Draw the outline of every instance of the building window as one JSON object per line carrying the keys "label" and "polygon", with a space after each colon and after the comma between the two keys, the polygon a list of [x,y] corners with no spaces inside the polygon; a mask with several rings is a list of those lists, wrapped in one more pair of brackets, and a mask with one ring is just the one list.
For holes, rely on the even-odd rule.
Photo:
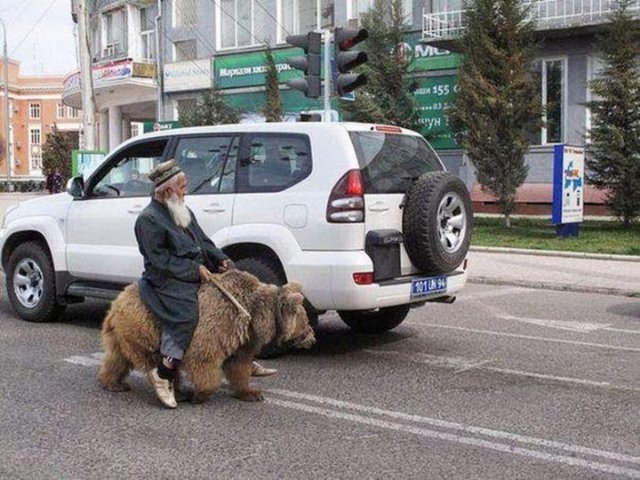
{"label": "building window", "polygon": [[534,133],[531,139],[533,144],[546,144],[561,143],[564,141],[565,131],[564,124],[565,118],[566,80],[565,82],[566,67],[566,63],[565,59],[543,59],[538,61],[534,65],[534,73],[540,84],[540,99],[543,109],[543,120],[544,124],[538,133]]}
{"label": "building window", "polygon": [[[362,14],[373,8],[374,4],[374,0],[348,0],[347,7],[347,15],[349,19],[361,19]],[[413,23],[412,18],[414,0],[403,0],[402,3],[405,19],[404,23],[410,25]],[[449,0],[437,2],[439,0],[434,0],[433,9],[434,12],[439,11],[438,7],[438,3],[443,5],[442,9],[446,8],[451,11],[452,5],[457,2]]]}
{"label": "building window", "polygon": [[280,16],[279,23],[281,27],[280,32],[279,41],[284,43],[286,35],[302,33],[318,29],[326,29],[334,26],[335,4],[335,0],[278,0]]}
{"label": "building window", "polygon": [[197,58],[197,43],[195,39],[190,40],[174,42],[174,61],[178,62],[179,61],[192,60]]}
{"label": "building window", "polygon": [[40,127],[29,127],[29,156],[31,168],[33,170],[41,170],[42,168],[41,136],[41,131]]}
{"label": "building window", "polygon": [[126,41],[127,35],[127,30],[126,13],[124,9],[119,9],[102,14],[102,29],[103,43],[102,57],[107,58],[117,56],[126,53],[127,49],[127,45]]}
{"label": "building window", "polygon": [[66,116],[66,108],[64,104],[60,103],[57,104],[57,108],[56,117],[59,119],[64,119]]}
{"label": "building window", "polygon": [[40,107],[40,103],[30,103],[29,108],[29,118],[32,119],[39,119],[41,115]]}
{"label": "building window", "polygon": [[178,28],[183,27],[195,27],[197,24],[197,4],[196,0],[173,0],[173,11],[174,27]]}
{"label": "building window", "polygon": [[140,9],[140,27],[142,51],[142,59],[152,61],[156,58],[155,51],[155,25],[154,25],[157,8],[146,7]]}
{"label": "building window", "polygon": [[218,48],[222,49],[258,45],[268,42],[273,43],[275,35],[276,21],[276,0],[221,0],[216,3],[218,40]]}
{"label": "building window", "polygon": [[186,99],[184,100],[178,100],[176,106],[177,120],[182,120],[186,117],[190,116],[197,108],[197,99]]}
{"label": "building window", "polygon": [[80,115],[80,110],[72,107],[67,107],[68,110],[67,115],[70,118],[78,118]]}

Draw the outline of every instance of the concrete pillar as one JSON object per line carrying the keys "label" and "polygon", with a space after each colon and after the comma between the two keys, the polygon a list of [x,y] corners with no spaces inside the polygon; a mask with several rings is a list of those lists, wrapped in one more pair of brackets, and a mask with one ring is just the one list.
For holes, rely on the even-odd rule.
{"label": "concrete pillar", "polygon": [[107,111],[99,112],[99,150],[106,152],[109,150],[109,116]]}
{"label": "concrete pillar", "polygon": [[120,106],[109,107],[109,151],[110,151],[117,147],[122,141],[122,114]]}
{"label": "concrete pillar", "polygon": [[131,120],[129,116],[125,115],[123,115],[122,124],[122,137],[123,141],[130,139],[132,135],[131,128]]}

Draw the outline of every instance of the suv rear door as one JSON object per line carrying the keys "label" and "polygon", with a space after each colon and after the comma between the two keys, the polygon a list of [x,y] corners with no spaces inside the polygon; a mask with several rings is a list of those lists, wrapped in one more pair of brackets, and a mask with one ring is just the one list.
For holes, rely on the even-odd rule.
{"label": "suv rear door", "polygon": [[[350,134],[356,153],[364,185],[365,215],[365,234],[373,230],[392,229],[402,232],[402,223],[403,213],[402,204],[405,193],[412,181],[426,172],[444,170],[442,163],[424,138],[418,135],[403,134],[401,128],[382,126],[364,130],[351,130]],[[402,245],[400,249],[402,275],[407,275],[416,271]]]}

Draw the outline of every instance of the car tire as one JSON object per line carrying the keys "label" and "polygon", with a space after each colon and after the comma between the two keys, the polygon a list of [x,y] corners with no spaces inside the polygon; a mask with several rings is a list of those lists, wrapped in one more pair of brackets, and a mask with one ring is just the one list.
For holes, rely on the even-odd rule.
{"label": "car tire", "polygon": [[58,303],[56,299],[55,273],[50,256],[41,243],[35,242],[28,242],[20,245],[11,253],[7,266],[6,279],[7,294],[11,304],[20,317],[24,320],[32,322],[46,322],[57,321],[67,306]]}
{"label": "car tire", "polygon": [[353,331],[358,333],[375,334],[384,333],[391,330],[401,324],[409,313],[410,305],[397,305],[399,306],[386,307],[373,311],[338,311],[339,316]]}
{"label": "car tire", "polygon": [[409,188],[405,197],[403,217],[403,233],[405,249],[415,267],[430,274],[439,274],[451,271],[458,267],[465,259],[469,249],[473,219],[470,194],[462,180],[448,172],[429,172],[418,178]]}

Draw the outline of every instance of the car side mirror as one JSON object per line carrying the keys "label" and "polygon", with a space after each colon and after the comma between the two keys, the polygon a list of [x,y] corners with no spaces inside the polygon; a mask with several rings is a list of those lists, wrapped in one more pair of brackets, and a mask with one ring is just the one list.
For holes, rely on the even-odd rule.
{"label": "car side mirror", "polygon": [[84,180],[82,176],[70,178],[67,184],[67,193],[76,199],[82,198],[84,194]]}

